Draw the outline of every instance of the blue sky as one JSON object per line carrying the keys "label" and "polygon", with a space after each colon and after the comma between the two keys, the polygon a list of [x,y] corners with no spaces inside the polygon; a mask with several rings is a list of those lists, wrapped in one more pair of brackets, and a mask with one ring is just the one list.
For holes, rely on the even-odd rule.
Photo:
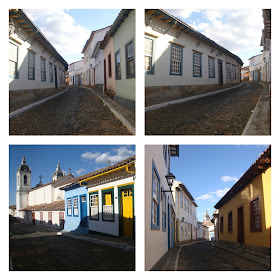
{"label": "blue sky", "polygon": [[244,63],[244,66],[249,66],[248,59],[255,55],[259,54],[262,49],[260,46],[263,26],[262,9],[241,9],[237,10],[225,9],[210,9],[206,10],[190,9],[167,9],[168,12],[177,17],[195,29],[222,46],[240,57]]}
{"label": "blue sky", "polygon": [[175,176],[177,180],[183,183],[188,189],[194,198],[199,207],[197,209],[197,216],[199,221],[203,221],[203,217],[206,209],[211,218],[215,210],[214,206],[221,198],[249,168],[259,156],[269,145],[179,145],[179,157],[171,157],[171,171]]}
{"label": "blue sky", "polygon": [[72,174],[76,177],[104,167],[108,165],[108,160],[110,160],[111,165],[121,161],[135,154],[135,146],[133,145],[85,145],[10,145],[9,152],[10,161],[9,162],[9,205],[15,204],[16,193],[16,172],[22,161],[22,157],[25,156],[26,162],[31,169],[31,187],[35,187],[38,182],[39,184],[39,175],[43,176],[42,182],[45,184],[51,182],[51,177],[56,168],[58,161],[62,170],[68,173],[70,168]]}
{"label": "blue sky", "polygon": [[56,49],[69,64],[82,58],[83,54],[81,53],[84,46],[92,31],[97,30],[112,25],[120,11],[120,9],[24,9],[24,10],[28,16],[33,22],[43,33]]}

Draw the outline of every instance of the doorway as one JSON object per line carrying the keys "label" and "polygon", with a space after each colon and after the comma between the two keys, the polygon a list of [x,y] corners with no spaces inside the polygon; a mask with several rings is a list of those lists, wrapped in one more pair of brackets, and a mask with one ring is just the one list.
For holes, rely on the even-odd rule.
{"label": "doorway", "polygon": [[104,59],[104,92],[108,91],[107,90],[107,86],[106,73],[106,59]]}
{"label": "doorway", "polygon": [[32,218],[33,224],[34,226],[36,221],[35,216],[35,212],[32,212]]}
{"label": "doorway", "polygon": [[55,88],[59,87],[58,86],[57,79],[57,68],[58,67],[54,66],[54,72],[55,84]]}
{"label": "doorway", "polygon": [[119,190],[120,203],[120,236],[122,236],[132,238],[134,237],[134,212],[133,191],[133,186],[125,186]]}
{"label": "doorway", "polygon": [[244,242],[244,219],[243,210],[243,206],[242,206],[238,208],[238,231],[237,242],[243,244]]}
{"label": "doorway", "polygon": [[86,195],[81,195],[80,198],[80,203],[81,215],[81,219],[80,226],[84,228],[88,227],[87,226],[87,208]]}

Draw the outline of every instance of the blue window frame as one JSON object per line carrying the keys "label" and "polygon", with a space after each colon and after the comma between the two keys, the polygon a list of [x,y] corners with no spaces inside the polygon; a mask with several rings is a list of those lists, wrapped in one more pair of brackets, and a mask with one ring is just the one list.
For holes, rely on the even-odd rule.
{"label": "blue window frame", "polygon": [[193,77],[202,77],[202,57],[201,53],[194,51],[193,52]]}
{"label": "blue window frame", "polygon": [[215,59],[212,57],[208,57],[208,64],[209,78],[215,78]]}
{"label": "blue window frame", "polygon": [[28,51],[28,79],[31,80],[35,80],[35,53],[31,52],[33,51]]}
{"label": "blue window frame", "polygon": [[74,196],[76,197],[73,197],[73,216],[77,217],[78,215],[79,217],[79,209],[78,196]]}
{"label": "blue window frame", "polygon": [[183,54],[183,48],[177,45],[173,44],[171,44],[171,48],[170,63],[170,75],[173,75],[182,76],[182,72]]}
{"label": "blue window frame", "polygon": [[72,216],[72,202],[71,198],[67,198],[67,216]]}
{"label": "blue window frame", "polygon": [[160,178],[155,165],[153,161],[152,163],[152,199],[151,204],[152,202],[151,213],[151,229],[154,229],[159,230],[160,228]]}
{"label": "blue window frame", "polygon": [[117,80],[121,80],[121,65],[120,60],[121,62],[120,55],[120,50],[117,50],[115,54],[115,79]]}
{"label": "blue window frame", "polygon": [[155,40],[154,38],[147,35],[145,35],[145,45],[144,62],[144,69],[146,74],[154,74],[154,67],[155,69],[154,60],[154,54],[155,44]]}
{"label": "blue window frame", "polygon": [[162,193],[162,231],[166,231],[166,210],[167,212],[166,203],[166,197],[165,193]]}

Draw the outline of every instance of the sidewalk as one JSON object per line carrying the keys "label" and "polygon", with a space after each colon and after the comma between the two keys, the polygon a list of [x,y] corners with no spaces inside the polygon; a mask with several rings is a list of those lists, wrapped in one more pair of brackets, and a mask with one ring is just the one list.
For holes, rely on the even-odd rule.
{"label": "sidewalk", "polygon": [[99,92],[91,88],[80,86],[82,87],[90,90],[99,97],[102,102],[108,107],[115,116],[115,117],[119,119],[126,128],[134,135],[135,135],[135,113],[129,110],[125,107],[120,104],[116,103],[116,102],[106,95]]}
{"label": "sidewalk", "polygon": [[210,243],[215,247],[229,252],[233,254],[237,255],[249,260],[256,262],[260,265],[266,268],[271,269],[271,259],[269,256],[258,254],[257,253],[246,250],[244,250],[241,248],[235,248],[217,243],[215,242]]}
{"label": "sidewalk", "polygon": [[264,87],[262,94],[259,99],[255,108],[245,128],[242,133],[242,135],[271,135],[271,110],[270,97],[269,93],[268,86],[267,84],[262,84]]}
{"label": "sidewalk", "polygon": [[135,251],[135,241],[131,239],[122,237],[118,237],[103,235],[95,234],[91,233],[89,234],[85,233],[81,233],[77,234],[78,233],[63,231],[61,231],[57,233],[57,235],[61,235],[90,242],[98,244],[101,244],[106,246],[113,247],[121,249],[125,251]]}

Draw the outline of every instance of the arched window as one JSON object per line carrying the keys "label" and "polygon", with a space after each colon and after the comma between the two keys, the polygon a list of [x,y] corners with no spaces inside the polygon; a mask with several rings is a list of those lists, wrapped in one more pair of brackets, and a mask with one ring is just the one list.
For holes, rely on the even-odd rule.
{"label": "arched window", "polygon": [[27,175],[24,175],[23,177],[24,185],[27,185]]}

